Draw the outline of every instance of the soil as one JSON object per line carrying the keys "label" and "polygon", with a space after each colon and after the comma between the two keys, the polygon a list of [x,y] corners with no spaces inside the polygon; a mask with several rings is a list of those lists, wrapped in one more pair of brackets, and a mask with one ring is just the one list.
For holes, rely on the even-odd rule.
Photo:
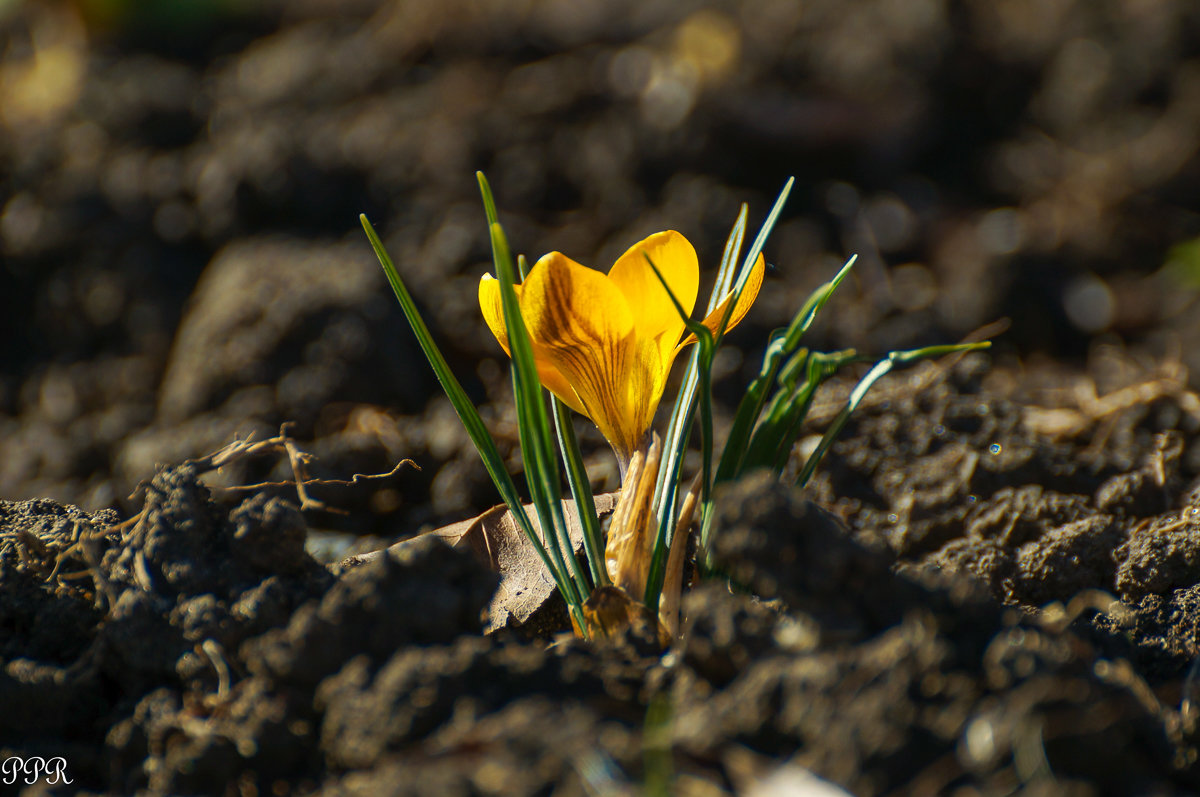
{"label": "soil", "polygon": [[[675,2],[408,3],[368,0],[140,5],[81,1],[0,5],[0,282],[0,695],[0,761],[63,757],[72,784],[0,779],[28,794],[770,794],[839,787],[855,794],[1167,794],[1200,792],[1200,351],[1200,213],[1200,18],[1193,3],[865,3]],[[767,251],[775,273],[718,364],[718,428],[760,360],[763,342],[852,251],[861,261],[811,334],[810,346],[875,352],[959,339],[998,319],[993,350],[901,371],[873,389],[804,491],[756,473],[722,488],[714,552],[728,581],[697,584],[685,595],[683,636],[665,652],[636,635],[590,644],[554,628],[483,630],[499,577],[469,553],[420,532],[482,513],[497,497],[410,335],[356,222],[370,215],[515,473],[521,469],[503,356],[478,318],[474,286],[490,255],[472,171],[487,171],[513,245],[533,256],[555,249],[602,268],[638,237],[669,226],[684,231],[711,265],[743,201],[755,226],[788,174],[799,179]],[[820,393],[786,475],[793,473],[862,373],[841,374]],[[597,492],[616,489],[616,468],[597,435],[580,424]],[[219,468],[211,455],[236,438],[272,439],[286,423],[286,444],[241,448]],[[298,467],[316,479],[304,495],[287,483]]]}

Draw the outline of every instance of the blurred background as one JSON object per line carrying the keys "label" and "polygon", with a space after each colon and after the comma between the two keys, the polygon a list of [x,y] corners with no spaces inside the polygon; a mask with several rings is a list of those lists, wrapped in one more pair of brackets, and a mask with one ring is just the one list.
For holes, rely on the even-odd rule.
{"label": "blurred background", "polygon": [[[505,359],[478,317],[475,283],[491,262],[474,170],[488,173],[514,248],[534,257],[555,249],[602,270],[642,235],[674,227],[696,243],[708,281],[742,201],[756,229],[788,175],[798,183],[766,252],[774,268],[757,306],[720,362],[727,399],[755,370],[763,339],[853,252],[861,256],[855,275],[831,305],[812,343],[874,352],[957,339],[1000,317],[1013,321],[993,352],[997,362],[1082,369],[1096,345],[1118,345],[1145,359],[1176,358],[1200,374],[1200,209],[1200,6],[1190,0],[727,0],[187,0],[0,0],[0,499],[52,498],[90,508],[131,508],[130,492],[160,464],[210,453],[238,435],[270,436],[289,420],[318,477],[389,471],[402,456],[417,461],[346,517],[314,518],[314,524],[392,536],[474,513],[498,500],[405,326],[356,218],[363,211],[374,221],[453,365],[515,462]],[[270,460],[230,470],[228,481],[286,477],[283,465]],[[610,457],[592,434],[599,486],[614,486]]]}

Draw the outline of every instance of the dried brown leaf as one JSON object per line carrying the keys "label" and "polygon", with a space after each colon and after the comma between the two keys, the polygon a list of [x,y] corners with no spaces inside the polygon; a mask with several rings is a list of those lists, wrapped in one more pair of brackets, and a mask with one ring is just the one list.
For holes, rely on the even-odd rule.
{"label": "dried brown leaf", "polygon": [[[427,532],[440,537],[454,547],[467,546],[481,562],[501,574],[501,581],[491,603],[486,631],[490,632],[506,627],[521,627],[550,600],[556,586],[536,550],[505,505],[498,505],[476,517]],[[583,554],[582,529],[574,502],[565,499],[562,503],[576,556]],[[618,493],[607,493],[595,496],[596,511],[602,518],[612,513]],[[359,564],[384,553],[379,551],[349,559],[345,564]],[[540,528],[534,506],[526,504],[526,512],[538,533]],[[407,539],[391,547],[396,548],[412,542]]]}

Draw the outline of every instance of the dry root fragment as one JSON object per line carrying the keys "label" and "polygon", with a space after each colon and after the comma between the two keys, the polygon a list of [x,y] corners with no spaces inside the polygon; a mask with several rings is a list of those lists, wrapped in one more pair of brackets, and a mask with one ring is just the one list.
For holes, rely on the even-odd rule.
{"label": "dry root fragment", "polygon": [[392,478],[406,465],[421,470],[411,459],[401,459],[390,472],[379,474],[354,474],[350,480],[314,479],[309,476],[308,466],[316,457],[300,449],[288,432],[292,424],[288,422],[281,425],[279,436],[261,441],[254,441],[250,438],[234,441],[208,456],[185,461],[202,472],[215,470],[237,461],[264,453],[277,453],[281,451],[286,454],[293,472],[293,479],[274,482],[265,482],[216,488],[227,493],[253,492],[270,488],[295,487],[301,510],[316,510],[339,514],[346,514],[344,510],[333,507],[311,496],[308,487],[353,487],[364,483]]}

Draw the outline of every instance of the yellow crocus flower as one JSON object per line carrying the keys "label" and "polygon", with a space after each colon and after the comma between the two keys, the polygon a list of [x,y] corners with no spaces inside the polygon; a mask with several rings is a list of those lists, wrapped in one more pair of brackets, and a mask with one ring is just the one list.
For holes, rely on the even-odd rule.
{"label": "yellow crocus flower", "polygon": [[[699,264],[694,248],[680,232],[664,231],[650,236],[625,251],[606,276],[553,251],[538,260],[523,283],[514,286],[531,341],[538,373],[543,385],[575,410],[590,418],[610,443],[624,467],[642,445],[662,395],[672,363],[681,350],[697,340],[693,334],[684,335],[687,326],[646,260],[648,255],[685,311],[693,311],[699,288]],[[486,274],[479,283],[479,300],[486,323],[508,354],[509,350],[498,280]],[[759,293],[765,267],[761,254],[729,319],[727,329],[740,322]],[[714,333],[732,298],[731,294],[701,323]]]}

